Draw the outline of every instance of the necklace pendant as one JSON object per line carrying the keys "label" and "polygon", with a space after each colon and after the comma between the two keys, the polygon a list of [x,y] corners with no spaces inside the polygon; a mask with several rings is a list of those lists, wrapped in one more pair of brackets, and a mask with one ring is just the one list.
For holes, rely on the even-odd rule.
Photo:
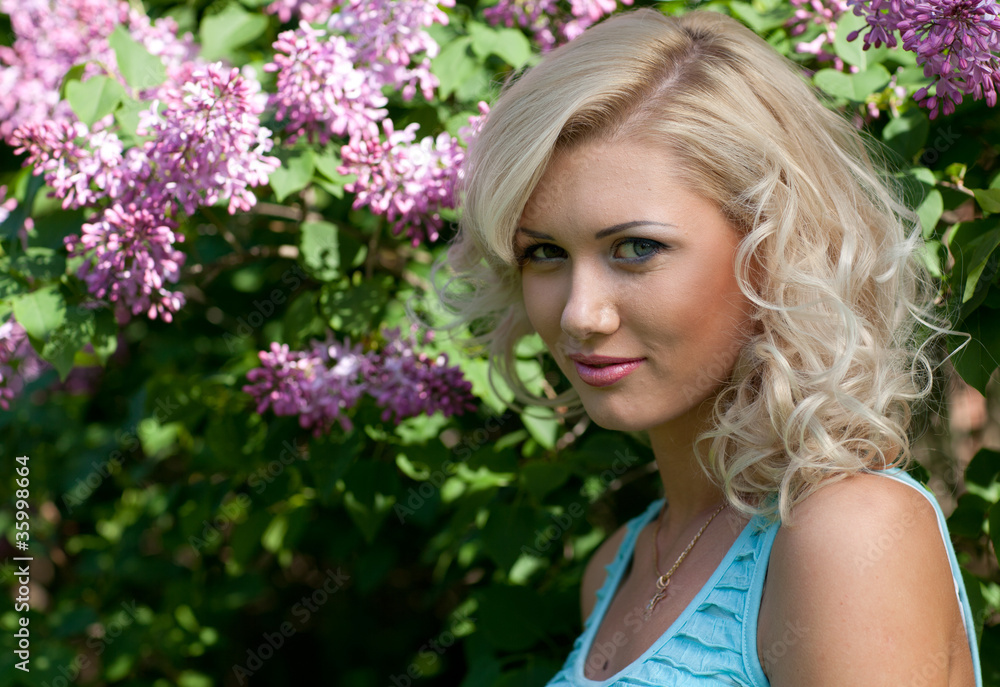
{"label": "necklace pendant", "polygon": [[666,596],[666,587],[669,582],[669,580],[661,585],[662,578],[657,580],[657,585],[659,590],[651,599],[644,610],[643,615],[644,620],[648,620],[656,604]]}

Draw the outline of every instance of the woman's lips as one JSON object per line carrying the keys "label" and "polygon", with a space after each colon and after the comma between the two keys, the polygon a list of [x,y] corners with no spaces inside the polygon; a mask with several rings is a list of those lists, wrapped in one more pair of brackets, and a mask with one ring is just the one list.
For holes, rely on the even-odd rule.
{"label": "woman's lips", "polygon": [[574,360],[574,364],[581,379],[590,386],[601,387],[613,384],[631,373],[642,363],[644,359],[638,359],[601,366],[589,365]]}

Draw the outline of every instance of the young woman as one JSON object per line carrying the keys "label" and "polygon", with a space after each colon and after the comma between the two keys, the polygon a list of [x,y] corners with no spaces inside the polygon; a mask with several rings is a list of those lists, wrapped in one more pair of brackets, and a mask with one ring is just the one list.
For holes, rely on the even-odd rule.
{"label": "young woman", "polygon": [[[903,471],[911,459],[907,434],[911,405],[927,395],[933,368],[914,333],[918,319],[932,323],[926,283],[915,259],[918,237],[912,218],[883,180],[857,131],[823,106],[793,66],[737,21],[709,11],[666,17],[650,9],[614,16],[551,54],[504,89],[472,147],[465,172],[463,221],[447,260],[463,287],[442,296],[474,328],[520,402],[581,408],[602,428],[648,433],[665,494],[597,549],[586,570],[580,595],[585,628],[552,685],[746,685],[782,687],[908,686],[969,687],[982,685],[970,607],[940,507],[931,494]],[[535,399],[517,378],[513,366],[515,342],[536,331],[573,388],[555,399]]]}

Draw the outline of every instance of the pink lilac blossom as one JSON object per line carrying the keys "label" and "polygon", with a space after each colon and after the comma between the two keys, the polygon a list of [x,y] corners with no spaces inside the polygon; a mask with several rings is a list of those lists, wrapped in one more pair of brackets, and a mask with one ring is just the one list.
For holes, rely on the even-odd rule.
{"label": "pink lilac blossom", "polygon": [[[328,27],[350,37],[350,42],[357,55],[356,65],[372,72],[379,84],[400,91],[404,101],[412,99],[418,89],[428,101],[432,99],[439,80],[430,72],[430,59],[438,54],[439,46],[423,28],[436,24],[448,25],[448,17],[439,7],[453,7],[456,0],[439,0],[433,3],[426,0],[347,0],[327,21]],[[419,63],[415,63],[413,55],[424,54]]]}
{"label": "pink lilac blossom", "polygon": [[294,15],[307,22],[313,23],[326,21],[340,2],[327,0],[277,0],[266,7],[264,11],[269,14],[276,14],[282,23],[289,22]]}
{"label": "pink lilac blossom", "polygon": [[300,427],[311,429],[316,437],[329,431],[334,422],[338,422],[344,431],[351,431],[353,425],[346,414],[360,399],[366,389],[366,380],[372,369],[371,357],[362,353],[359,345],[337,344],[329,334],[325,341],[317,342],[307,351],[290,351],[287,344],[271,343],[270,352],[260,350],[259,355],[262,366],[246,373],[249,384],[242,389],[256,399],[258,415],[270,408],[278,416],[299,416]]}
{"label": "pink lilac blossom", "polygon": [[15,40],[11,46],[0,46],[0,138],[7,140],[19,125],[32,122],[38,123],[48,120],[71,121],[75,118],[67,102],[59,98],[60,85],[67,71],[76,64],[89,63],[84,78],[103,71],[99,64],[113,71],[117,69],[115,55],[107,39],[118,23],[128,26],[131,36],[164,61],[170,74],[180,72],[198,53],[190,33],[179,37],[176,22],[168,17],[151,23],[147,16],[119,0],[0,0],[0,12],[9,16]]}
{"label": "pink lilac blossom", "polygon": [[435,242],[444,223],[438,211],[444,208],[455,208],[454,194],[458,170],[464,157],[464,149],[447,132],[414,143],[419,125],[414,122],[401,131],[394,131],[391,119],[383,123],[386,141],[356,139],[343,146],[341,152],[343,163],[338,170],[342,174],[357,174],[356,180],[346,185],[345,190],[356,194],[353,209],[369,206],[374,213],[385,215],[392,224],[393,233],[398,234],[405,230],[415,247],[423,240]]}
{"label": "pink lilac blossom", "polygon": [[461,370],[456,366],[447,366],[448,359],[446,354],[432,356],[415,350],[416,342],[412,337],[401,337],[399,328],[385,332],[386,343],[380,352],[374,356],[374,372],[368,377],[369,393],[383,410],[381,417],[383,421],[392,421],[397,424],[404,419],[422,414],[430,415],[440,410],[446,417],[477,409],[471,391],[471,383],[463,378]]}
{"label": "pink lilac blossom", "polygon": [[[866,19],[865,47],[885,45],[896,47],[895,32],[899,32],[903,49],[917,53],[917,63],[923,66],[925,76],[933,78],[935,93],[932,97],[927,87],[919,89],[913,97],[930,111],[929,116],[934,120],[940,111],[949,116],[962,101],[963,95],[972,95],[974,99],[984,99],[991,108],[997,104],[997,90],[1000,85],[1000,23],[1000,4],[992,0],[847,0],[856,14]],[[848,40],[854,40],[862,32],[852,32]]]}
{"label": "pink lilac blossom", "polygon": [[[384,333],[386,342],[379,353],[363,353],[359,344],[351,347],[350,340],[340,345],[329,332],[325,340],[315,341],[305,351],[291,351],[287,344],[271,343],[269,351],[259,351],[261,366],[247,372],[248,383],[242,389],[253,397],[259,415],[271,409],[277,416],[298,416],[300,425],[317,436],[327,433],[336,421],[344,431],[352,431],[353,425],[347,414],[367,392],[383,410],[382,420],[395,422],[424,413],[430,415],[440,410],[447,416],[476,409],[470,383],[463,378],[459,368],[447,366],[447,355],[432,356],[415,350],[417,343],[412,337],[401,337],[399,328]],[[430,340],[430,335],[424,337],[423,344]]]}
{"label": "pink lilac blossom", "polygon": [[[71,257],[80,256],[94,259],[83,261],[77,274],[86,284],[89,292],[96,297],[116,304],[132,315],[144,313],[153,320],[158,316],[168,323],[186,301],[182,293],[167,291],[166,282],[176,282],[186,256],[174,248],[174,243],[183,241],[183,235],[175,234],[176,224],[158,212],[131,204],[124,206],[116,203],[104,211],[97,221],[83,224],[81,236],[69,236],[63,239]],[[119,321],[128,320],[124,313],[119,313]]]}
{"label": "pink lilac blossom", "polygon": [[47,365],[36,353],[30,343],[24,328],[11,316],[7,321],[0,325],[0,408],[10,410],[9,402],[21,392],[25,384],[36,378],[43,372]]}
{"label": "pink lilac blossom", "polygon": [[136,191],[152,196],[148,201],[166,209],[178,205],[191,215],[199,205],[212,205],[224,198],[229,198],[228,210],[230,214],[251,209],[257,201],[251,187],[266,184],[269,176],[281,163],[276,157],[266,155],[273,146],[270,130],[260,125],[259,115],[265,110],[267,98],[256,81],[235,68],[225,68],[220,62],[193,69],[190,80],[161,91],[164,106],[161,112],[158,100],[140,115],[139,135],[152,137],[140,151],[131,148],[127,164],[136,167]]}
{"label": "pink lilac blossom", "polygon": [[[813,24],[821,27],[821,32],[810,41],[803,41],[796,44],[795,48],[798,53],[815,55],[820,62],[831,62],[835,69],[845,71],[844,61],[827,48],[832,47],[836,33],[838,20],[849,9],[847,0],[791,0],[791,4],[797,8],[791,19],[786,23],[791,36],[799,36],[806,32]],[[850,71],[859,71],[854,66]]]}
{"label": "pink lilac blossom", "polygon": [[[302,135],[325,144],[332,136],[378,138],[378,123],[386,117],[384,87],[399,91],[404,100],[411,100],[418,90],[429,100],[439,83],[430,70],[430,59],[438,54],[439,46],[423,28],[435,23],[447,24],[448,18],[436,3],[423,0],[350,0],[327,15],[323,28],[311,27],[303,11],[306,6],[318,9],[319,3],[295,6],[303,17],[297,30],[282,32],[274,44],[275,58],[263,68],[277,74],[276,92],[271,100],[278,121],[286,122],[290,143]],[[453,6],[455,0],[441,0],[441,6]],[[278,15],[291,17],[293,9],[283,6],[288,12]],[[418,63],[414,56],[423,54]]]}
{"label": "pink lilac blossom", "polygon": [[[540,46],[541,52],[547,52],[559,44],[573,40],[601,18],[614,12],[618,6],[617,0],[570,0],[570,10],[568,14],[560,9],[557,0],[501,0],[497,4],[484,10],[484,16],[491,25],[503,24],[508,27],[518,26],[530,30],[536,43]],[[622,5],[631,5],[633,0],[622,0]]]}
{"label": "pink lilac blossom", "polygon": [[62,200],[62,208],[78,208],[92,205],[106,198],[114,198],[121,194],[127,184],[123,165],[123,145],[114,133],[100,128],[101,122],[92,130],[81,122],[47,120],[40,122],[27,122],[11,133],[10,142],[15,148],[15,154],[27,153],[26,165],[33,165],[35,175],[43,174],[46,182]]}
{"label": "pink lilac blossom", "polygon": [[303,21],[298,30],[282,32],[273,46],[276,52],[273,62],[264,66],[265,71],[277,72],[276,92],[272,101],[278,121],[285,121],[289,134],[288,143],[294,143],[301,135],[324,144],[333,136],[374,138],[378,136],[377,122],[386,117],[388,111],[382,108],[389,102],[382,94],[380,85],[370,71],[355,69],[356,53],[344,37],[329,34],[324,30],[314,29]]}

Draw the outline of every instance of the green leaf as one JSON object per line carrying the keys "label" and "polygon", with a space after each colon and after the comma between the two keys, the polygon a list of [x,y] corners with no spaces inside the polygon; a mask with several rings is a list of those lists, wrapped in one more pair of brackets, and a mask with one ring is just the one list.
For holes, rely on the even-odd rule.
{"label": "green leaf", "polygon": [[84,82],[72,81],[67,84],[67,99],[73,111],[82,122],[90,126],[107,115],[112,113],[126,96],[125,90],[119,82],[106,76],[95,76]]}
{"label": "green leaf", "polygon": [[930,126],[930,121],[924,111],[915,107],[909,109],[898,117],[891,119],[883,129],[882,138],[891,148],[907,161],[912,160],[925,146]]}
{"label": "green leaf", "polygon": [[118,25],[108,38],[109,43],[116,55],[118,67],[126,83],[137,92],[146,90],[162,84],[166,79],[166,71],[160,58],[151,54],[144,46],[133,39],[126,28],[122,25]]}
{"label": "green leaf", "polygon": [[398,475],[394,466],[384,462],[358,461],[344,477],[345,488],[344,503],[349,515],[361,531],[367,541],[371,543],[396,501],[394,493],[398,488],[399,482]]}
{"label": "green leaf", "polygon": [[886,58],[888,51],[886,47],[864,49],[864,42],[860,35],[853,41],[848,41],[847,37],[852,31],[864,29],[867,24],[865,18],[846,11],[837,21],[837,27],[834,39],[834,52],[847,63],[859,67],[862,71],[873,65],[878,64]]}
{"label": "green leaf", "polygon": [[497,56],[516,69],[524,65],[531,56],[531,47],[527,38],[520,30],[512,28],[494,28],[478,22],[469,22],[468,29],[473,51],[477,56],[484,59],[492,54]]}
{"label": "green leaf", "polygon": [[847,74],[834,69],[824,69],[817,71],[813,78],[814,84],[821,89],[831,95],[856,102],[864,102],[868,95],[884,87],[889,81],[891,77],[887,70],[881,65],[875,65],[867,70],[854,74]]}
{"label": "green leaf", "polygon": [[567,465],[562,463],[533,461],[527,463],[519,472],[519,477],[525,488],[534,498],[540,501],[550,492],[565,483],[571,473]]}
{"label": "green leaf", "polygon": [[95,330],[94,311],[75,306],[67,309],[67,316],[64,324],[54,331],[45,343],[40,354],[54,366],[63,382],[73,367],[75,355],[92,339]]}
{"label": "green leaf", "polygon": [[201,57],[208,61],[231,57],[234,50],[253,41],[263,34],[269,22],[268,18],[260,14],[251,14],[236,4],[229,4],[221,13],[205,17],[202,21],[199,32],[202,49]]}
{"label": "green leaf", "polygon": [[[955,287],[961,289],[963,304],[968,302],[976,295],[981,277],[993,253],[1000,244],[1000,222],[991,220],[962,223],[954,232],[949,243],[949,249],[956,260],[952,271]],[[980,287],[979,295],[984,291]]]}
{"label": "green leaf", "polygon": [[759,35],[763,35],[785,24],[791,13],[788,5],[773,7],[763,14],[749,3],[735,0],[729,3],[729,7],[734,15]]}
{"label": "green leaf", "polygon": [[993,483],[1000,472],[1000,452],[986,448],[982,448],[975,455],[969,463],[965,471],[965,481],[986,488]]}
{"label": "green leaf", "polygon": [[943,214],[944,207],[942,194],[936,189],[931,189],[916,210],[920,221],[924,238],[928,239],[933,235],[938,222]]}
{"label": "green leaf", "polygon": [[11,269],[22,276],[34,280],[46,281],[55,279],[64,274],[66,270],[66,259],[63,251],[58,252],[50,248],[30,246],[25,253],[18,255],[12,260]]}
{"label": "green leaf", "polygon": [[978,538],[982,531],[982,524],[990,504],[987,500],[978,495],[970,493],[965,493],[959,499],[956,507],[948,518],[947,523],[949,532],[954,535],[971,538]]}
{"label": "green leaf", "polygon": [[966,337],[949,337],[949,350],[955,350],[961,343],[966,345],[953,357],[955,369],[968,384],[985,394],[985,389],[991,375],[1000,364],[1000,313],[981,306],[970,314],[965,320],[962,327],[972,338],[966,343]]}
{"label": "green leaf", "polygon": [[545,599],[535,590],[527,587],[493,584],[482,591],[476,618],[480,631],[493,646],[503,651],[519,652],[531,648],[545,637],[541,622],[545,616],[540,611],[546,607]]}
{"label": "green leaf", "polygon": [[491,509],[489,518],[481,532],[483,547],[486,553],[491,556],[502,569],[508,570],[522,553],[522,546],[534,551],[536,547],[544,550],[536,554],[541,556],[553,545],[561,541],[562,532],[557,528],[547,533],[539,525],[535,509],[527,506],[516,506],[499,504]]}
{"label": "green leaf", "polygon": [[993,505],[990,509],[988,515],[988,520],[990,528],[990,538],[994,547],[994,554],[1000,562],[1000,503]]}
{"label": "green leaf", "polygon": [[29,289],[19,281],[8,275],[0,272],[0,301],[6,300],[29,292]]}
{"label": "green leaf", "polygon": [[63,325],[66,320],[67,313],[64,299],[56,285],[51,285],[19,297],[13,301],[14,316],[31,337],[41,340],[45,340],[51,332]]}
{"label": "green leaf", "polygon": [[305,266],[315,278],[324,281],[332,281],[339,276],[339,251],[338,230],[336,226],[328,222],[303,222],[301,226],[300,252]]}
{"label": "green leaf", "polygon": [[16,237],[33,208],[37,193],[44,185],[44,176],[32,174],[28,168],[23,168],[15,178],[18,183],[18,188],[23,183],[25,192],[20,193],[20,187],[15,195],[19,200],[18,205],[10,212],[8,217],[0,224],[0,239],[12,239]]}
{"label": "green leaf", "polygon": [[66,73],[60,85],[59,92],[60,101],[66,98],[66,88],[69,82],[74,81],[80,81],[85,71],[87,64],[85,63],[73,65]]}
{"label": "green leaf", "polygon": [[993,189],[972,189],[975,195],[976,201],[983,210],[985,215],[996,213],[1000,213],[1000,187]]}
{"label": "green leaf", "polygon": [[119,137],[125,145],[135,145],[139,143],[140,138],[137,134],[137,130],[141,112],[149,109],[149,103],[145,103],[126,97],[122,101],[114,113],[117,122],[119,126]]}
{"label": "green leaf", "polygon": [[550,450],[554,448],[560,426],[552,409],[541,407],[533,408],[521,415],[522,421],[533,438],[543,447]]}
{"label": "green leaf", "polygon": [[101,364],[106,364],[108,359],[117,350],[118,327],[112,311],[108,309],[103,309],[95,312],[95,327],[91,342],[94,352]]}
{"label": "green leaf", "polygon": [[338,198],[344,198],[344,186],[357,178],[355,174],[342,175],[338,170],[342,162],[340,156],[335,152],[329,152],[321,155],[314,155],[315,169],[326,178],[319,177],[313,179],[332,195]]}
{"label": "green leaf", "polygon": [[356,339],[373,330],[389,299],[389,290],[393,279],[387,276],[379,280],[364,281],[356,286],[349,286],[343,282],[337,285],[327,284],[320,293],[320,311],[331,327]]}
{"label": "green leaf", "polygon": [[460,38],[445,46],[441,51],[431,62],[431,71],[439,80],[438,96],[440,101],[444,101],[471,77],[478,70],[479,66],[468,54],[468,49],[472,43],[472,38],[467,36]]}
{"label": "green leaf", "polygon": [[275,193],[277,201],[282,202],[290,195],[304,189],[311,181],[315,167],[314,157],[311,151],[305,150],[302,154],[283,161],[282,166],[273,171],[269,178],[270,184]]}

